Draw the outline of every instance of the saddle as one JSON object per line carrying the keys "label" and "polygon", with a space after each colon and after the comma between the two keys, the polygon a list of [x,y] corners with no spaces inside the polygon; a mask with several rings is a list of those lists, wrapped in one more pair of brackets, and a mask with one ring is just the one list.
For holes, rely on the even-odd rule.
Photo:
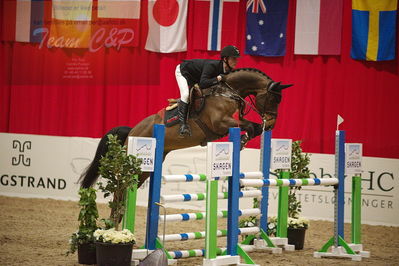
{"label": "saddle", "polygon": [[[203,109],[205,105],[205,100],[206,96],[211,95],[206,91],[209,89],[201,90],[198,85],[199,84],[195,84],[194,86],[190,88],[189,97],[189,109],[188,114],[189,118],[193,118],[198,117],[199,114]],[[165,110],[163,115],[164,119],[164,123],[166,127],[170,127],[174,125],[179,123],[178,116],[178,99],[168,99],[168,106],[163,110]]]}
{"label": "saddle", "polygon": [[[213,95],[217,95],[227,97],[236,100],[239,104],[240,116],[246,104],[242,102],[235,94],[228,91],[224,87],[216,86],[201,90],[197,84],[190,89],[189,98],[189,106],[188,117],[192,119],[205,134],[205,139],[200,145],[205,146],[208,141],[220,138],[225,136],[212,131],[199,117],[200,112],[202,111],[205,106],[205,100],[207,96]],[[158,112],[158,115],[162,117],[166,127],[170,127],[175,125],[179,123],[178,114],[178,99],[168,99],[169,105]]]}

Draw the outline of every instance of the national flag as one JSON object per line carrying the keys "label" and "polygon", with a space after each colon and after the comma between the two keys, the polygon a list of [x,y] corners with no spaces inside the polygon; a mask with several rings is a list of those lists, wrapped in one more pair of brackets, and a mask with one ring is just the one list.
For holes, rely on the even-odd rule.
{"label": "national flag", "polygon": [[164,53],[181,52],[187,50],[187,41],[186,30],[187,12],[188,0],[166,0],[162,1],[158,0],[149,0],[148,5],[148,18],[149,30],[145,47],[146,50]]}
{"label": "national flag", "polygon": [[229,45],[236,45],[238,38],[238,32],[239,0],[195,0],[193,9],[194,19],[193,33],[194,49],[201,50],[206,50],[219,51],[223,47]]}
{"label": "national flag", "polygon": [[92,0],[80,0],[76,1],[60,0],[53,0],[52,11],[52,20],[50,34],[50,39],[54,41],[49,44],[53,44],[58,47],[71,48],[85,48],[89,47],[89,43],[92,35],[91,27],[92,13]]}
{"label": "national flag", "polygon": [[396,33],[397,0],[352,0],[352,41],[351,56],[353,59],[375,61],[391,60],[395,59]]}
{"label": "national flag", "polygon": [[3,7],[1,16],[2,23],[1,36],[1,40],[6,41],[15,41],[15,37],[16,15],[16,0],[5,0],[3,3]]}
{"label": "national flag", "polygon": [[295,41],[294,54],[328,55],[339,55],[341,51],[342,16],[343,12],[343,0],[298,0],[296,8]]}
{"label": "national flag", "polygon": [[29,42],[34,43],[40,43],[43,38],[43,33],[40,29],[44,27],[45,21],[45,6],[51,3],[45,0],[7,0],[3,2],[3,9],[2,20],[3,26],[1,39],[7,41]]}
{"label": "national flag", "polygon": [[[98,10],[96,17],[94,14],[93,22],[93,26],[92,30],[93,34],[92,41],[97,40],[96,36],[104,36],[104,38],[108,38],[110,36],[114,36],[114,39],[118,39],[118,44],[120,43],[123,46],[138,46],[139,42],[139,30],[140,8],[141,0],[98,0],[98,5],[94,10]],[[119,47],[117,44],[117,50]]]}
{"label": "national flag", "polygon": [[286,37],[286,30],[288,10],[288,0],[248,0],[246,10],[247,17],[246,24],[246,53],[251,55],[270,56],[281,56],[285,55]]}

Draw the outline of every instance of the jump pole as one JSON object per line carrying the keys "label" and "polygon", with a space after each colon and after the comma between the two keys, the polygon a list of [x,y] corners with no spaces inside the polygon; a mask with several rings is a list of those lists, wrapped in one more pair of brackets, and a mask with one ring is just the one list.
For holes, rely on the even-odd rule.
{"label": "jump pole", "polygon": [[[296,181],[300,185],[334,185],[334,192],[336,200],[334,207],[334,235],[323,247],[320,251],[313,253],[315,257],[331,256],[338,257],[349,257],[353,260],[361,260],[361,257],[369,257],[369,252],[363,251],[360,242],[360,233],[361,183],[360,177],[354,177],[352,183],[352,240],[353,244],[347,244],[344,239],[344,193],[345,161],[345,131],[336,131],[336,138],[335,166],[336,178],[328,181],[319,179],[286,180],[294,185]],[[255,183],[264,182],[263,188],[273,185],[279,186],[279,219],[278,232],[279,236],[286,236],[286,232],[287,228],[286,223],[288,207],[283,197],[280,196],[284,180],[278,181],[267,181],[268,174],[264,173],[265,180],[256,180]],[[262,217],[267,217],[268,197],[263,197],[261,207]],[[289,172],[283,171],[280,174],[280,179],[287,179],[289,176]],[[267,157],[269,150],[265,149],[265,145],[262,145],[261,155]],[[327,253],[327,249],[333,245],[333,253]],[[357,255],[353,250],[358,251],[360,255]],[[284,193],[288,196],[288,190]],[[285,207],[285,211],[280,209]],[[276,239],[271,238],[269,238],[274,241]],[[270,246],[269,242],[265,242]]]}
{"label": "jump pole", "polygon": [[[324,257],[346,257],[356,261],[360,261],[362,257],[354,252],[347,243],[344,239],[344,202],[345,180],[345,131],[337,130],[335,138],[335,175],[338,179],[338,184],[334,188],[335,201],[334,206],[334,234],[332,238],[325,244],[323,246],[318,252],[314,252],[314,256],[319,258]],[[332,248],[332,252],[327,252],[330,247]]]}
{"label": "jump pole", "polygon": [[362,156],[363,148],[362,144],[358,143],[346,143],[345,145],[346,159],[346,173],[348,176],[352,176],[352,191],[351,228],[351,241],[353,241],[349,245],[352,249],[363,257],[370,257],[370,252],[366,251],[363,251],[363,246],[361,243],[361,204],[362,206],[361,197],[361,184],[362,162]]}
{"label": "jump pole", "polygon": [[[147,215],[146,233],[145,242],[144,246],[139,249],[133,250],[133,259],[142,259],[151,252],[158,248],[164,248],[160,242],[157,238],[159,213],[160,191],[161,186],[162,168],[164,148],[165,125],[155,124],[153,128],[153,132],[152,136],[156,141],[154,164],[154,171],[150,175],[150,180],[149,193]],[[173,264],[173,260],[171,260],[171,256],[165,250],[165,253],[169,261],[169,262]]]}
{"label": "jump pole", "polygon": [[[156,248],[162,248],[168,258],[169,263],[175,263],[173,256],[186,257],[186,251],[182,252],[168,252],[158,238],[158,217],[162,220],[159,214],[159,205],[155,204],[160,202],[161,196],[160,194],[161,180],[176,182],[201,181],[206,181],[207,176],[202,174],[196,175],[176,175],[162,176],[162,164],[164,140],[164,125],[154,125],[153,136],[156,140],[155,160],[154,165],[155,171],[151,173],[149,199],[147,217],[146,241],[144,246],[140,249],[134,250],[133,255],[134,259],[142,259]],[[210,187],[213,196],[205,196],[208,199],[216,206],[215,199],[224,199],[228,198],[227,193],[217,193],[217,184],[213,183]],[[201,193],[197,194],[184,194],[179,196],[171,195],[168,199],[174,199],[183,197],[185,201],[191,198],[199,200],[203,199],[204,195]],[[194,238],[191,234],[171,235],[168,236],[169,240],[181,237],[189,239],[197,239],[201,235],[205,236],[205,232],[196,232]],[[227,248],[211,248],[211,256],[218,255],[225,255]],[[190,258],[195,252],[196,256],[205,256],[206,250],[197,249],[195,250],[189,250]],[[192,215],[200,219],[205,215],[208,217],[208,213],[195,213],[197,214],[183,214],[188,219],[193,219]],[[241,215],[259,215],[259,209],[255,212],[250,209],[246,210],[240,210]],[[213,235],[223,236],[227,234],[227,230],[215,230],[217,227],[213,226]],[[236,233],[245,234],[251,233],[255,230],[246,230],[247,228],[238,229],[238,222],[237,223]],[[217,212],[215,221],[219,217],[228,217],[228,211],[219,211],[215,208]],[[245,197],[254,196],[255,193],[242,193],[238,196]],[[231,258],[235,257],[233,261],[239,261],[239,256],[226,256]],[[237,145],[239,151],[239,133],[238,136]],[[239,172],[239,166],[234,171]],[[211,242],[215,240],[217,238],[212,238]],[[238,247],[238,254],[241,251]],[[236,172],[235,176],[240,176]],[[175,220],[175,216],[170,219]],[[238,192],[239,185],[236,187]],[[168,198],[167,196],[163,198]]]}
{"label": "jump pole", "polygon": [[354,251],[358,253],[363,257],[370,257],[370,251],[363,251],[363,246],[361,240],[361,183],[361,174],[355,174],[352,178],[352,200],[351,233],[351,239],[352,243],[348,245],[354,250]]}
{"label": "jump pole", "polygon": [[134,235],[135,229],[135,223],[136,211],[137,191],[137,184],[133,185],[133,189],[129,189],[126,194],[125,196],[126,202],[126,208],[125,213],[123,217],[122,224],[122,228],[125,229],[129,229]]}

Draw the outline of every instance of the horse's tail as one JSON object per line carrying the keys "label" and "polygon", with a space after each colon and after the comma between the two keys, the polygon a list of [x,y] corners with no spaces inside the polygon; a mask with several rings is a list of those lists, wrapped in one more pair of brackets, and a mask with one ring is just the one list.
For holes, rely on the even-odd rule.
{"label": "horse's tail", "polygon": [[99,170],[100,162],[101,157],[105,155],[108,149],[107,142],[107,135],[111,134],[116,135],[123,145],[129,133],[132,128],[125,126],[117,127],[112,129],[104,135],[100,141],[96,151],[94,159],[92,161],[79,178],[78,182],[80,182],[82,188],[89,188],[94,184],[97,179],[99,175],[98,170]]}

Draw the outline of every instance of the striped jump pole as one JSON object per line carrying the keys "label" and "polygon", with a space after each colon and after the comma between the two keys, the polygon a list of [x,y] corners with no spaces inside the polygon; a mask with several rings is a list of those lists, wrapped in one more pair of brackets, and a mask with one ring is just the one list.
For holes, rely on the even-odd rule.
{"label": "striped jump pole", "polygon": [[[314,257],[347,257],[353,260],[360,261],[362,257],[354,252],[347,243],[344,239],[344,202],[345,180],[345,131],[337,130],[335,140],[335,175],[338,179],[338,184],[334,186],[334,194],[335,198],[334,209],[334,235],[323,246],[320,250],[314,253]],[[333,252],[328,252],[328,250],[331,246]]]}
{"label": "striped jump pole", "polygon": [[[227,248],[221,249],[223,252],[215,252],[216,248],[215,241],[216,237],[228,235],[228,230],[217,230],[217,217],[223,218],[228,217],[228,211],[217,211],[217,198],[228,199],[228,194],[224,193],[219,193],[217,187],[217,180],[211,180],[204,174],[168,175],[162,176],[162,164],[164,140],[164,127],[157,124],[153,131],[153,136],[156,140],[155,163],[155,169],[150,178],[149,195],[147,217],[146,238],[144,247],[137,254],[137,259],[144,254],[143,251],[154,250],[157,248],[162,248],[169,260],[182,257],[203,255],[208,253],[208,257],[214,257],[220,253],[227,254]],[[209,248],[203,250],[173,251],[167,251],[159,239],[158,232],[158,222],[195,220],[207,218],[207,229],[212,233],[199,232],[165,235],[164,241],[182,241],[203,238],[209,236],[211,240],[206,242]],[[182,201],[191,201],[193,200],[205,200],[209,201],[208,205],[210,209],[206,211],[208,212],[175,214],[162,216],[159,215],[159,203]],[[171,195],[165,195],[161,196],[161,180],[168,182],[183,182],[204,181],[208,182],[208,194],[201,193],[193,194]],[[235,178],[235,186],[238,193],[238,197],[252,197],[260,195],[260,191],[247,191],[239,192],[239,168],[233,165]],[[260,229],[256,227],[246,228],[238,228],[238,218],[235,226],[232,227],[237,239],[239,235],[256,234]],[[244,209],[242,210],[237,210],[237,216],[259,215],[260,209]],[[239,261],[239,256],[222,256],[222,263]],[[254,173],[248,173],[248,176],[255,177],[260,175],[255,171]],[[241,251],[248,250],[248,248],[238,248]],[[239,141],[236,149],[239,151]],[[239,132],[236,134],[239,139]]]}
{"label": "striped jump pole", "polygon": [[[245,250],[237,244],[240,231],[238,227],[240,187],[239,185],[240,171],[240,128],[229,128],[229,141],[232,142],[233,149],[232,154],[232,162],[231,175],[228,181],[228,213],[227,236],[227,249],[222,254],[222,256],[217,256],[216,250],[217,244],[217,201],[218,197],[217,188],[217,181],[213,181],[209,180],[207,184],[207,209],[206,244],[205,257],[203,265],[236,265],[240,263],[240,258],[238,254],[245,259],[245,262],[249,264],[255,264],[247,254]],[[209,149],[213,150],[213,146],[208,145],[208,158],[207,156],[208,169],[212,168],[213,160],[215,159]],[[214,175],[209,175],[210,179]]]}
{"label": "striped jump pole", "polygon": [[[240,173],[240,128],[234,128],[230,130],[230,135],[229,139],[233,144],[234,148],[233,153],[233,171],[232,176],[229,180],[229,195],[228,193],[229,200],[228,211],[229,215],[228,220],[228,226],[227,247],[226,254],[233,256],[238,254],[244,259],[246,264],[255,264],[254,262],[238,242],[238,222],[239,212],[238,214],[239,206],[240,189],[240,178],[244,178],[250,180],[255,180],[264,176],[266,171],[268,178],[270,158],[266,153],[261,155],[262,158],[260,167],[262,171],[256,172]],[[262,135],[262,148],[265,144],[270,146],[271,133],[265,131]],[[269,245],[269,247],[276,248],[270,240],[261,225],[259,231],[261,236]],[[263,198],[267,195],[268,197],[268,189],[258,190],[257,195],[261,194],[263,207],[266,207],[266,214],[267,212],[267,200],[264,204]],[[265,222],[264,228],[267,229],[267,215],[264,215],[264,208],[261,211],[261,218]],[[243,242],[249,242],[249,239],[253,239],[255,234],[254,234],[247,237],[248,241]]]}

